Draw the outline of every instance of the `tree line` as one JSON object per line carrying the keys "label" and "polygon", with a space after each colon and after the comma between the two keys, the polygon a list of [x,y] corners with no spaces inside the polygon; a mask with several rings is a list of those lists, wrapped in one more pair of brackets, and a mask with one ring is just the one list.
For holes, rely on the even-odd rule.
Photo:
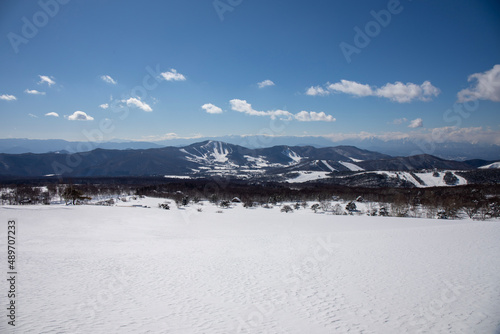
{"label": "tree line", "polygon": [[373,212],[367,212],[371,215],[380,214],[380,210],[383,206],[382,215],[386,212],[396,216],[412,216],[421,208],[425,208],[429,215],[444,218],[456,218],[461,211],[471,217],[498,217],[500,209],[500,186],[495,184],[487,185],[470,185],[450,187],[420,188],[393,188],[389,187],[369,188],[341,186],[322,183],[289,184],[285,183],[261,182],[252,183],[243,180],[219,179],[179,180],[166,180],[162,178],[137,178],[101,179],[90,178],[75,180],[71,179],[64,182],[42,182],[38,180],[0,185],[0,204],[5,205],[42,204],[47,205],[56,200],[72,205],[84,203],[92,199],[126,195],[146,196],[172,199],[178,204],[182,205],[207,200],[219,206],[225,206],[235,198],[242,202],[245,207],[272,205],[283,203],[301,203],[314,202],[321,206],[335,199],[354,203],[361,198],[367,202],[385,204]]}

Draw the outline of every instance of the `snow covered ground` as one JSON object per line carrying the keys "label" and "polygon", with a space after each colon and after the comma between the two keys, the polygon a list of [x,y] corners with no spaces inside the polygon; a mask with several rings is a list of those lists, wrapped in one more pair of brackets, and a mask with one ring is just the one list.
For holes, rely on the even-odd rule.
{"label": "snow covered ground", "polygon": [[329,178],[330,176],[329,177],[330,172],[307,171],[306,171],[298,171],[297,173],[300,175],[288,179],[287,182],[292,183],[299,183],[318,180],[320,179]]}
{"label": "snow covered ground", "polygon": [[[444,178],[447,172],[453,174],[458,180],[455,185],[467,185],[467,180],[453,171],[442,171],[435,176],[433,172],[414,172],[413,174],[417,176],[424,184],[421,184],[410,172],[398,171],[366,171],[355,175],[365,174],[363,173],[369,174],[374,173],[388,176],[390,178],[397,179],[397,178],[405,180],[419,188],[430,187],[435,187],[452,186],[454,185],[449,185],[445,182]],[[287,179],[286,182],[293,183],[297,183],[313,181],[330,178],[332,177],[330,172],[318,171],[297,171],[298,175]],[[339,162],[354,171],[355,169],[354,164]],[[321,161],[332,170],[333,168],[324,161]],[[341,178],[349,176],[342,175]],[[362,169],[357,171],[363,171]]]}
{"label": "snow covered ground", "polygon": [[483,169],[496,169],[500,168],[500,162],[496,162],[491,164],[489,164],[478,168]]}
{"label": "snow covered ground", "polygon": [[343,165],[347,168],[352,171],[364,171],[364,169],[352,163],[340,161],[338,162]]}
{"label": "snow covered ground", "polygon": [[[221,209],[206,203],[182,209],[160,210],[158,205],[163,199],[145,198],[111,207],[87,206],[0,206],[0,249],[5,260],[7,218],[18,219],[18,305],[17,333],[384,333],[498,333],[500,326],[500,221],[456,221],[315,214],[309,209],[300,209],[290,214],[280,213],[279,207],[246,209],[239,205],[231,209]],[[0,333],[12,332],[2,314]],[[2,278],[0,286],[2,298],[7,290],[7,282]],[[142,204],[151,208],[130,207]],[[2,270],[6,273],[6,263],[1,263]]]}
{"label": "snow covered ground", "polygon": [[435,177],[434,172],[413,172],[417,177],[425,183],[421,185],[418,180],[413,177],[410,172],[395,171],[376,171],[377,174],[387,175],[392,178],[398,178],[403,179],[413,184],[417,187],[421,188],[426,187],[438,187],[453,186],[446,183],[444,179],[446,173],[448,172],[452,174],[456,177],[458,181],[455,185],[467,185],[467,180],[461,176],[457,175],[454,171],[445,171],[438,172]]}

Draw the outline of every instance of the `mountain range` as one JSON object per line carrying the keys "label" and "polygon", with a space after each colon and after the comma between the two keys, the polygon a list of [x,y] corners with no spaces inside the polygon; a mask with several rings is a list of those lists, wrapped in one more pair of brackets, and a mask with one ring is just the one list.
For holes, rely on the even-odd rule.
{"label": "mountain range", "polygon": [[[216,176],[226,176],[248,180],[266,180],[296,182],[303,182],[323,179],[332,181],[335,177],[338,183],[369,185],[424,186],[466,184],[466,180],[455,171],[476,171],[484,167],[498,170],[499,165],[492,161],[478,159],[465,161],[446,160],[435,156],[423,154],[406,157],[396,157],[351,146],[341,146],[317,148],[312,146],[291,146],[281,145],[265,148],[250,148],[218,141],[205,141],[181,147],[172,146],[158,148],[113,150],[100,148],[85,152],[77,153],[56,152],[37,154],[32,153],[16,154],[0,153],[0,176],[7,177],[107,177],[158,176],[170,178],[204,178]],[[437,170],[443,171],[439,177],[436,176]],[[430,177],[430,173],[434,173],[434,178]]]}
{"label": "mountain range", "polygon": [[345,146],[355,146],[362,149],[374,151],[393,156],[406,156],[424,154],[429,154],[444,159],[462,161],[474,159],[491,160],[496,160],[500,158],[500,146],[491,144],[442,142],[420,143],[407,139],[400,139],[382,140],[377,138],[349,139],[334,142],[327,138],[319,136],[278,136],[272,137],[251,135],[247,136],[230,136],[207,137],[192,139],[174,138],[149,142],[144,141],[115,140],[103,142],[80,142],[51,139],[47,140],[27,139],[0,139],[0,153],[18,154],[27,153],[47,153],[52,152],[75,153],[89,151],[96,149],[120,149],[118,150],[161,148],[167,146],[187,146],[194,143],[210,140],[219,141],[250,148],[264,148],[272,146],[312,146],[318,148],[336,145]]}

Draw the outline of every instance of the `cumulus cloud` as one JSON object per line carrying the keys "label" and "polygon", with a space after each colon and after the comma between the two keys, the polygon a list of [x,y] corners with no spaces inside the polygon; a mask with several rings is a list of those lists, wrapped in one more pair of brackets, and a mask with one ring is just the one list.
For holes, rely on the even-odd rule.
{"label": "cumulus cloud", "polygon": [[260,111],[253,109],[251,105],[246,100],[234,99],[230,101],[231,108],[232,110],[248,114],[254,116],[268,116],[274,119],[278,118],[285,119],[290,119],[294,116],[290,112],[282,110]]}
{"label": "cumulus cloud", "polygon": [[295,119],[299,121],[307,122],[312,121],[317,121],[332,122],[337,120],[330,115],[327,115],[323,112],[306,111],[302,111],[296,114],[295,115],[287,111],[283,110],[259,111],[252,108],[252,105],[245,100],[234,99],[230,101],[232,110],[244,113],[249,115],[256,116],[267,116],[272,118],[270,119],[274,119],[278,118],[288,120]]}
{"label": "cumulus cloud", "polygon": [[223,112],[224,111],[220,108],[210,103],[206,103],[208,104],[204,104],[201,108],[205,110],[207,113],[214,114],[219,114]]}
{"label": "cumulus cloud", "polygon": [[50,86],[49,87],[56,83],[55,82],[53,79],[53,77],[51,77],[43,75],[39,75],[40,81],[37,83],[40,84],[46,83]]}
{"label": "cumulus cloud", "polygon": [[28,115],[33,118],[37,118],[39,117],[31,113],[28,114]]}
{"label": "cumulus cloud", "polygon": [[2,94],[4,95],[0,95],[0,100],[4,100],[9,101],[17,100],[17,99],[14,95]]}
{"label": "cumulus cloud", "polygon": [[430,97],[434,96],[438,96],[441,92],[440,89],[434,86],[429,82],[431,81],[424,81],[424,83],[420,86],[423,91],[424,100],[425,99],[430,99]]}
{"label": "cumulus cloud", "polygon": [[45,116],[58,117],[59,117],[59,114],[55,112],[48,112],[50,113],[46,113]]}
{"label": "cumulus cloud", "polygon": [[439,96],[440,90],[432,85],[429,81],[425,81],[422,85],[418,85],[411,83],[404,84],[400,82],[397,82],[393,84],[389,83],[380,88],[375,91],[375,95],[379,97],[384,97],[389,99],[392,101],[400,103],[407,103],[413,101],[413,100],[430,101],[433,96]]}
{"label": "cumulus cloud", "polygon": [[428,81],[426,81],[419,85],[412,83],[403,84],[402,82],[388,83],[379,88],[365,84],[347,80],[341,80],[341,81],[333,84],[327,83],[325,88],[319,86],[311,87],[306,90],[306,95],[317,96],[315,95],[325,96],[334,93],[343,93],[358,97],[375,96],[389,99],[394,102],[403,103],[411,102],[415,100],[426,101],[430,101],[434,97],[440,95],[440,90],[434,86]]}
{"label": "cumulus cloud", "polygon": [[117,83],[111,76],[107,75],[103,75],[99,78],[105,82],[113,85],[116,85]]}
{"label": "cumulus cloud", "polygon": [[104,103],[104,104],[99,105],[99,108],[104,109],[108,109],[109,108],[109,104],[108,103]]}
{"label": "cumulus cloud", "polygon": [[270,86],[274,86],[275,84],[274,82],[268,79],[258,83],[258,87],[261,88],[267,87]]}
{"label": "cumulus cloud", "polygon": [[312,86],[306,90],[306,95],[313,96],[325,96],[330,94],[330,92],[326,90],[319,86]]}
{"label": "cumulus cloud", "polygon": [[339,92],[352,95],[359,96],[368,96],[373,95],[372,89],[369,85],[357,83],[357,82],[345,80],[342,80],[338,83],[334,83],[327,86],[328,90],[334,92]]}
{"label": "cumulus cloud", "polygon": [[133,106],[143,110],[144,111],[148,112],[152,112],[153,111],[151,107],[146,103],[137,98],[130,98],[126,100],[122,100],[123,103],[124,101],[127,105],[128,106]]}
{"label": "cumulus cloud", "polygon": [[173,69],[172,69],[169,71],[161,73],[161,75],[165,80],[170,81],[185,81],[186,79],[186,77],[182,74],[178,73],[177,70]]}
{"label": "cumulus cloud", "polygon": [[76,111],[71,115],[66,118],[71,121],[90,121],[94,120],[94,118],[82,111]]}
{"label": "cumulus cloud", "polygon": [[423,127],[423,120],[421,118],[417,118],[417,119],[412,120],[408,126],[410,128],[416,128]]}
{"label": "cumulus cloud", "polygon": [[316,112],[312,111],[312,112],[305,111],[301,111],[294,116],[296,120],[301,121],[307,122],[312,121],[316,121],[333,122],[337,120],[332,116],[330,115],[327,115],[323,112]]}
{"label": "cumulus cloud", "polygon": [[469,82],[474,82],[472,86],[466,89],[461,90],[457,95],[458,101],[462,103],[464,102],[477,100],[479,99],[484,100],[488,100],[496,102],[500,102],[500,64],[496,64],[492,69],[487,71],[483,73],[475,73],[469,76],[468,79]]}
{"label": "cumulus cloud", "polygon": [[26,89],[24,92],[28,94],[35,95],[44,95],[47,93],[39,91],[35,90],[32,90]]}
{"label": "cumulus cloud", "polygon": [[252,107],[246,100],[234,99],[230,101],[231,107],[231,109],[235,111],[242,112],[250,114],[255,113],[255,112]]}

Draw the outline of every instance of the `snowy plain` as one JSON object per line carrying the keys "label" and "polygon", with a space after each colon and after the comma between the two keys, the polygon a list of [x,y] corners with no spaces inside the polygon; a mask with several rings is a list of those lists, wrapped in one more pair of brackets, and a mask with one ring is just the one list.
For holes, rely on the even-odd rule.
{"label": "snowy plain", "polygon": [[[179,209],[172,203],[170,210],[158,209],[164,199],[146,198],[110,207],[53,205],[47,206],[0,206],[0,249],[6,250],[6,219],[15,218],[18,222],[18,315],[16,333],[500,333],[500,221],[444,220],[316,214],[309,209],[301,209],[288,214],[281,213],[278,207],[245,209],[239,204],[230,209],[221,209],[206,202]],[[0,324],[0,333],[14,333],[3,315]],[[7,282],[3,279],[0,287],[2,297],[7,289]],[[6,262],[0,265],[6,273]]]}

